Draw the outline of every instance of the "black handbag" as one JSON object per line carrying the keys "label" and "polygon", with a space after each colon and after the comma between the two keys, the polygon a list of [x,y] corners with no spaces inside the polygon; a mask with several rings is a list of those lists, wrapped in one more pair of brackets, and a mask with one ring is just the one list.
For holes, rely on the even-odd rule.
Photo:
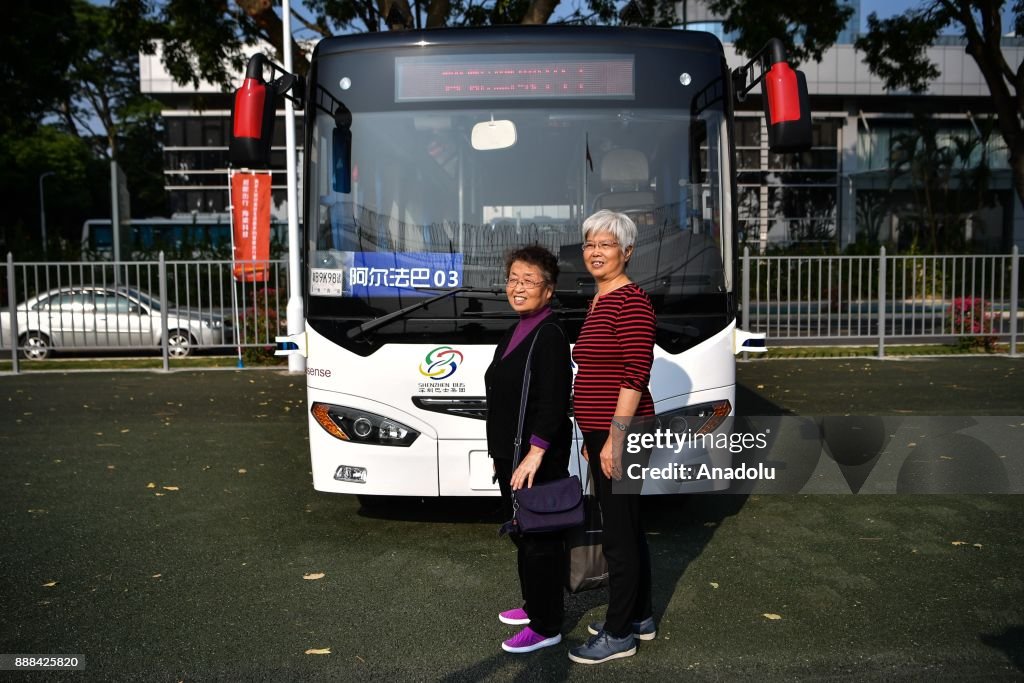
{"label": "black handbag", "polygon": [[565,543],[568,554],[566,588],[570,593],[578,593],[603,587],[608,585],[609,570],[603,551],[603,523],[600,507],[594,495],[584,497],[585,522],[566,532]]}
{"label": "black handbag", "polygon": [[[574,475],[542,483],[536,483],[531,487],[512,491],[513,519],[502,527],[502,532],[537,533],[561,530],[581,525],[584,520],[582,488],[579,478]],[[539,331],[534,336],[527,356],[519,412],[518,426],[514,444],[513,473],[519,465],[531,372],[531,364],[534,345],[539,335]]]}

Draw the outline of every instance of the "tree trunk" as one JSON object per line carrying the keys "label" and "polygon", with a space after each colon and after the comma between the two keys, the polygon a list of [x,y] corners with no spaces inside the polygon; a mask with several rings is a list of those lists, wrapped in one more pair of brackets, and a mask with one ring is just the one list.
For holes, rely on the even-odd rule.
{"label": "tree trunk", "polygon": [[554,10],[559,3],[559,0],[532,0],[529,7],[520,23],[524,25],[535,25],[546,24],[550,18]]}
{"label": "tree trunk", "polygon": [[[1024,205],[1024,131],[1021,124],[1021,117],[1024,113],[1024,102],[1021,98],[1021,87],[1024,82],[1024,64],[1018,66],[1016,78],[1008,80],[1002,67],[1001,41],[998,36],[989,36],[987,41],[977,32],[968,31],[966,52],[975,60],[988,86],[997,116],[998,128],[1009,150],[1009,161],[1013,176],[1013,183],[1018,199]],[[971,18],[969,12],[960,17],[961,22]]]}
{"label": "tree trunk", "polygon": [[442,27],[446,25],[450,11],[450,0],[430,0],[427,11],[427,21],[426,28],[433,28]]}

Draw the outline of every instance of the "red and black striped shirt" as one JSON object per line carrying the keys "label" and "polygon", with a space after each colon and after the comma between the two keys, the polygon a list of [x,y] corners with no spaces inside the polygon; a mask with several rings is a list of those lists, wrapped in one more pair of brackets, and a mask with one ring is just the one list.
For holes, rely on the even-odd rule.
{"label": "red and black striped shirt", "polygon": [[586,318],[572,354],[578,368],[574,384],[574,415],[582,431],[607,431],[613,418],[621,387],[642,393],[635,416],[651,416],[655,414],[653,400],[648,387],[653,359],[656,325],[656,319],[652,304],[646,292],[633,282],[601,296]]}

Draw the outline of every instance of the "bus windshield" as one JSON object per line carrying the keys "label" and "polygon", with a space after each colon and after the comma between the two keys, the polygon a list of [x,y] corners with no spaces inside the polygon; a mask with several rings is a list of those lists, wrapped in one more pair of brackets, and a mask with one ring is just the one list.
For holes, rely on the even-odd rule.
{"label": "bus windshield", "polygon": [[[559,108],[557,101],[544,103],[465,102],[462,108],[430,108],[354,113],[350,129],[339,132],[336,118],[319,109],[315,115],[308,161],[310,190],[307,226],[309,257],[307,317],[310,325],[342,344],[337,332],[451,288],[494,289],[495,295],[464,296],[420,309],[374,333],[378,342],[438,337],[464,342],[494,342],[513,316],[504,298],[504,256],[510,249],[537,242],[560,257],[556,299],[571,327],[578,326],[594,285],[582,262],[581,221],[600,208],[628,213],[638,225],[638,239],[627,273],[650,293],[659,316],[659,344],[679,352],[725,328],[731,315],[729,256],[728,183],[723,187],[723,160],[729,155],[724,111],[711,106],[694,115],[687,109],[638,108],[633,102],[603,102]],[[493,121],[510,122],[515,132],[514,143],[499,149],[478,149],[473,146],[473,127]]]}

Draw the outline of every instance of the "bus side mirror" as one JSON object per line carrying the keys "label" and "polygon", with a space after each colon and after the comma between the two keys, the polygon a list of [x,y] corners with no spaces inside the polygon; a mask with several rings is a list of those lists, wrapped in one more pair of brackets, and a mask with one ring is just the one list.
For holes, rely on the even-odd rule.
{"label": "bus side mirror", "polygon": [[763,100],[768,133],[768,146],[772,152],[777,153],[805,151],[811,147],[812,137],[811,120],[806,79],[804,73],[791,68],[787,62],[781,61],[774,64],[763,77]]}
{"label": "bus side mirror", "polygon": [[270,168],[270,153],[275,115],[275,92],[263,79],[263,68],[265,57],[257,52],[249,61],[244,82],[235,93],[232,115],[232,134],[229,147],[229,160],[234,168]]}
{"label": "bus side mirror", "polygon": [[[277,100],[278,96],[283,96],[302,109],[305,89],[303,79],[285,71],[261,54],[257,53],[252,56],[248,62],[245,79],[242,85],[235,93],[231,119],[232,132],[229,145],[229,163],[236,168],[259,169],[270,167],[270,159]],[[272,81],[263,80],[264,66],[271,68]]]}

